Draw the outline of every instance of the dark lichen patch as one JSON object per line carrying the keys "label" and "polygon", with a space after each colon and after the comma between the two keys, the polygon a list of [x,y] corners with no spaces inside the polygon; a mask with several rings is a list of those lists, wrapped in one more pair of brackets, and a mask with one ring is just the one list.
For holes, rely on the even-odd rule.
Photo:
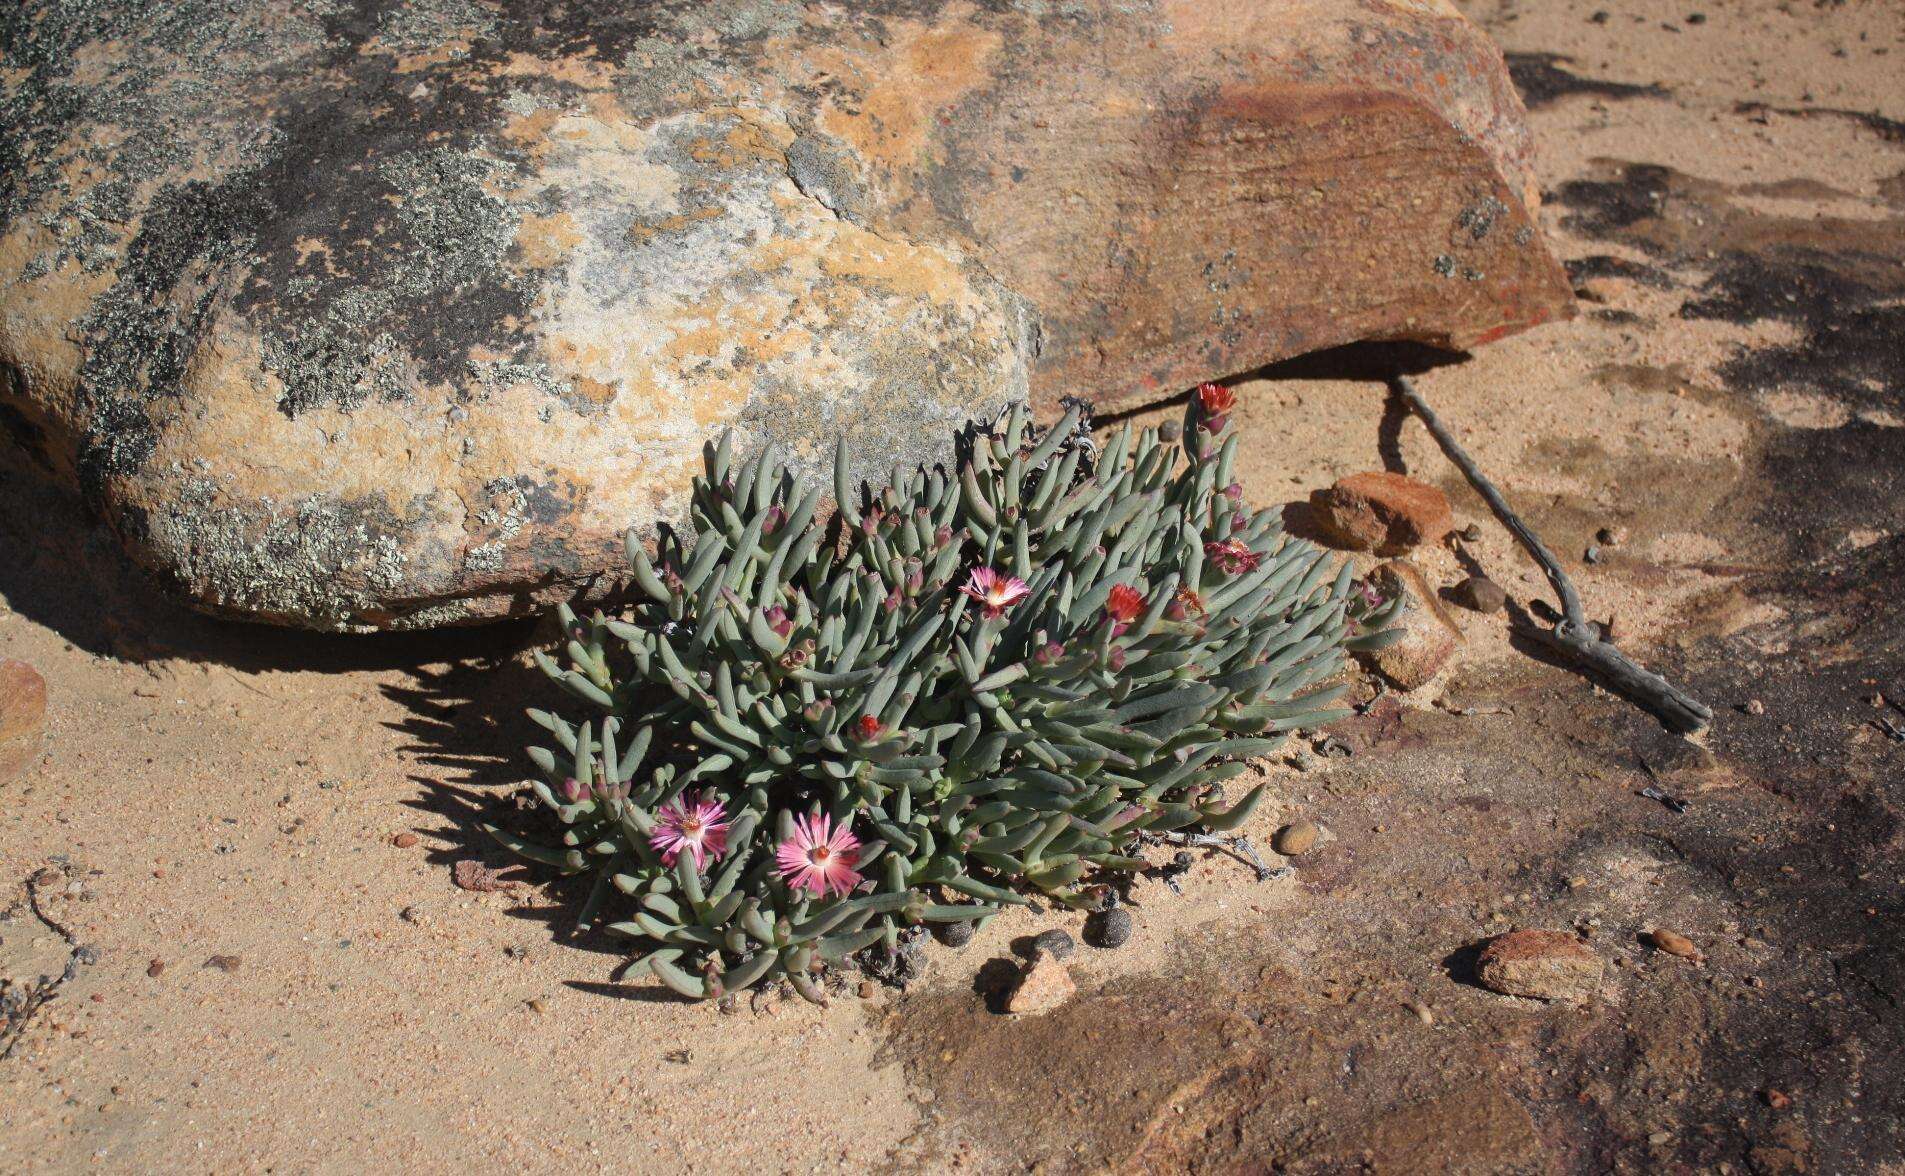
{"label": "dark lichen patch", "polygon": [[1596,254],[1567,260],[1563,264],[1571,283],[1578,287],[1583,283],[1594,279],[1607,278],[1629,281],[1657,290],[1671,290],[1678,284],[1665,269],[1605,254]]}
{"label": "dark lichen patch", "polygon": [[[373,146],[369,160],[338,171],[339,182],[318,201],[284,209],[260,247],[260,260],[233,306],[256,320],[264,340],[265,365],[282,382],[278,405],[290,417],[325,405],[349,412],[371,398],[399,399],[425,383],[455,384],[466,373],[470,348],[479,343],[496,350],[522,349],[527,342],[502,324],[526,314],[531,295],[526,282],[506,265],[520,216],[489,189],[513,172],[513,165],[478,151],[445,147],[378,156]],[[321,249],[322,265],[306,258]]]}
{"label": "dark lichen patch", "polygon": [[1786,536],[1796,559],[1815,560],[1840,552],[1855,531],[1879,536],[1898,531],[1905,516],[1905,428],[1885,427],[1855,419],[1840,427],[1819,429],[1779,429],[1767,437],[1755,461],[1754,483],[1779,488],[1765,497],[1755,511],[1755,521]]}
{"label": "dark lichen patch", "polygon": [[1896,208],[1905,208],[1905,170],[1898,174],[1881,180],[1877,186],[1879,194],[1887,203]]}
{"label": "dark lichen patch", "polygon": [[1661,98],[1670,97],[1670,91],[1660,85],[1624,83],[1582,77],[1561,66],[1574,64],[1572,58],[1555,53],[1522,52],[1505,54],[1510,76],[1529,110],[1539,109],[1570,95],[1587,94],[1608,99]]}
{"label": "dark lichen patch", "polygon": [[145,547],[157,570],[204,607],[261,618],[291,620],[306,626],[350,629],[383,606],[405,585],[410,557],[401,541],[415,523],[398,517],[384,504],[371,500],[347,501],[314,494],[292,504],[235,501],[209,478],[183,480],[169,505],[148,515]]}
{"label": "dark lichen patch", "polygon": [[1840,256],[1809,250],[1778,249],[1764,254],[1732,253],[1723,257],[1714,273],[1680,309],[1681,317],[1745,324],[1765,320],[1789,322],[1803,329],[1805,337],[1798,342],[1745,349],[1720,367],[1728,382],[1751,389],[1805,388],[1827,394],[1851,406],[1905,411],[1905,257]]}
{"label": "dark lichen patch", "polygon": [[1905,121],[1890,118],[1877,111],[1863,111],[1832,107],[1811,106],[1801,107],[1780,107],[1757,101],[1740,101],[1735,104],[1734,112],[1763,121],[1766,115],[1774,113],[1797,118],[1823,117],[1849,120],[1873,132],[1886,142],[1897,143],[1905,142]]}
{"label": "dark lichen patch", "polygon": [[147,406],[177,396],[187,363],[218,298],[227,268],[247,254],[256,225],[269,213],[254,175],[246,172],[216,185],[197,181],[163,187],[153,199],[120,264],[116,280],[76,325],[85,344],[76,399],[82,432],[79,459],[81,490],[97,504],[108,480],[137,472],[156,444],[157,426]]}
{"label": "dark lichen patch", "polygon": [[1552,193],[1552,198],[1571,211],[1560,220],[1563,227],[1587,237],[1599,239],[1614,237],[1622,230],[1661,217],[1666,207],[1673,172],[1666,167],[1646,164],[1614,164],[1612,177],[1605,179],[1577,179],[1564,182]]}

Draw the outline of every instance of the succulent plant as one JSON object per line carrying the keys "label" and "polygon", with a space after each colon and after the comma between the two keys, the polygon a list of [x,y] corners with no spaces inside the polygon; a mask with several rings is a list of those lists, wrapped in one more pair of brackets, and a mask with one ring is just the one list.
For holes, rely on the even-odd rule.
{"label": "succulent plant", "polygon": [[589,710],[579,722],[532,710],[554,745],[528,750],[543,777],[531,786],[562,827],[558,848],[491,826],[497,839],[524,856],[595,880],[579,921],[633,938],[643,968],[688,997],[713,997],[782,975],[807,998],[821,999],[817,969],[878,944],[892,951],[909,925],[983,920],[1038,893],[1059,904],[1090,905],[1098,876],[1141,869],[1140,836],[1188,828],[1235,830],[1258,804],[1261,787],[1226,805],[1222,786],[1296,729],[1336,719],[1344,649],[1379,645],[1393,609],[1352,590],[1350,569],[1283,531],[1277,510],[1245,511],[1232,472],[1239,440],[1228,427],[1229,390],[1208,384],[1190,401],[1178,443],[1126,426],[1098,452],[1076,407],[1051,430],[1036,430],[1022,408],[962,436],[955,470],[899,470],[879,489],[851,485],[845,440],[835,454],[831,516],[822,517],[827,495],[787,467],[773,444],[737,461],[731,434],[705,449],[706,472],[693,483],[691,544],[665,530],[653,556],[633,532],[626,545],[639,598],[619,619],[564,610],[566,666],[538,654],[542,668]]}

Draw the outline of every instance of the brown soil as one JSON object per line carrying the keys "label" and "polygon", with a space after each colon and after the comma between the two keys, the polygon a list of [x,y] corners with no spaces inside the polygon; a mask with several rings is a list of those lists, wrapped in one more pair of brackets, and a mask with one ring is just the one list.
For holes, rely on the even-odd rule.
{"label": "brown soil", "polygon": [[[21,982],[63,970],[73,950],[25,904],[30,875],[43,913],[89,950],[0,1067],[0,1149],[18,1170],[554,1169],[1429,1172],[1883,1172],[1905,1163],[1901,775],[1905,746],[1883,732],[1905,698],[1905,633],[1893,600],[1905,566],[1905,129],[1905,11],[1886,4],[1525,4],[1465,3],[1503,44],[1532,100],[1549,231],[1588,301],[1582,317],[1424,371],[1418,383],[1569,565],[1595,618],[1719,711],[1707,748],[1688,746],[1510,633],[1543,593],[1540,578],[1368,372],[1423,357],[1357,349],[1284,364],[1242,384],[1247,486],[1258,501],[1298,503],[1345,473],[1388,467],[1436,482],[1484,538],[1418,559],[1443,586],[1479,569],[1510,590],[1508,615],[1467,614],[1461,665],[1418,693],[1385,696],[1335,733],[1350,755],[1261,764],[1277,795],[1250,830],[1258,841],[1299,813],[1326,829],[1292,874],[1261,885],[1231,859],[1206,855],[1172,889],[1140,882],[1131,944],[1069,960],[1079,997],[1036,1019],[997,1015],[986,999],[1016,938],[1076,917],[1018,914],[957,951],[935,947],[923,982],[825,1008],[765,996],[728,1015],[612,979],[613,945],[569,936],[574,896],[542,882],[478,894],[452,884],[454,862],[494,855],[470,821],[522,775],[523,705],[552,697],[523,662],[530,626],[356,640],[209,622],[162,602],[67,501],[10,459],[0,466],[0,655],[33,663],[49,683],[48,731],[38,764],[0,790],[0,974]],[[1515,926],[1573,931],[1611,962],[1599,1001],[1583,1009],[1496,995],[1473,982],[1476,946]],[[1658,951],[1642,935],[1663,927],[1690,937],[1702,960]],[[1581,556],[1604,526],[1630,535],[1590,565]],[[1682,813],[1639,793],[1650,786],[1686,803]]]}

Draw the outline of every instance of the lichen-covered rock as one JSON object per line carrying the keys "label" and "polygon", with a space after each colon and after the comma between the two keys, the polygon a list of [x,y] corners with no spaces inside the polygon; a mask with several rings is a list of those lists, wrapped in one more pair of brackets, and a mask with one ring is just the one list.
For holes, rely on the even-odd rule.
{"label": "lichen-covered rock", "polygon": [[700,444],[728,423],[809,463],[846,431],[869,469],[941,457],[951,428],[1013,399],[1090,392],[1112,405],[1358,337],[1413,338],[1463,347],[1568,311],[1568,288],[1533,232],[1534,187],[1519,107],[1494,48],[1441,0],[1276,0],[1241,8],[1208,0],[1054,8],[929,0],[828,5],[782,0],[508,6],[483,0],[181,0],[160,4],[24,0],[0,19],[0,426],[73,480],[139,559],[200,607],[258,619],[330,628],[418,627],[506,614],[606,583],[622,531],[677,519]]}

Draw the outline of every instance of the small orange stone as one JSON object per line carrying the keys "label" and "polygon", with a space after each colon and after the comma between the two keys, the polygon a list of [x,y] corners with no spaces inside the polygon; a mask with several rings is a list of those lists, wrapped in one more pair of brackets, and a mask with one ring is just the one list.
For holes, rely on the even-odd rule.
{"label": "small orange stone", "polygon": [[419,839],[414,833],[405,832],[399,834],[392,838],[392,845],[401,849],[407,849],[413,847],[418,843]]}
{"label": "small orange stone", "polygon": [[1702,953],[1692,940],[1683,935],[1671,930],[1656,928],[1648,932],[1646,938],[1649,943],[1660,951],[1697,962],[1704,958]]}

